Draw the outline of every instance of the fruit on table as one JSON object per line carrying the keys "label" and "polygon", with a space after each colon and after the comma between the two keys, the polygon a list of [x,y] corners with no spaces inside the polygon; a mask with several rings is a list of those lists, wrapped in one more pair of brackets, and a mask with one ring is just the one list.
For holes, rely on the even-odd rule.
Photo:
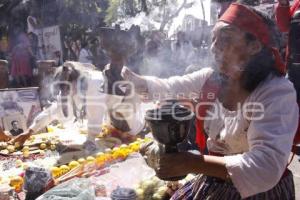
{"label": "fruit on table", "polygon": [[21,147],[21,144],[18,142],[17,142],[14,144],[15,148],[16,149],[17,149]]}
{"label": "fruit on table", "polygon": [[71,169],[75,168],[80,165],[80,163],[76,161],[71,161],[68,166],[71,168],[69,169]]}
{"label": "fruit on table", "polygon": [[24,158],[28,158],[30,156],[30,152],[28,151],[23,151],[23,156]]}
{"label": "fruit on table", "polygon": [[49,125],[48,127],[47,125],[47,129],[48,133],[54,132],[54,130],[53,126]]}
{"label": "fruit on table", "polygon": [[52,151],[56,150],[56,145],[55,144],[51,144],[50,147],[50,148]]}
{"label": "fruit on table", "polygon": [[61,172],[60,168],[56,167],[52,167],[50,170],[52,174],[53,177],[56,178],[60,176]]}
{"label": "fruit on table", "polygon": [[23,163],[21,159],[20,161],[19,159],[15,161],[15,164],[17,168],[21,167]]}
{"label": "fruit on table", "polygon": [[11,145],[9,145],[8,144],[7,149],[9,152],[9,153],[13,153],[15,150],[15,146]]}
{"label": "fruit on table", "polygon": [[107,154],[112,153],[112,150],[110,148],[106,148],[108,149],[105,149],[105,153]]}
{"label": "fruit on table", "polygon": [[96,154],[96,158],[99,158],[104,156],[105,154],[102,152],[100,152]]}
{"label": "fruit on table", "polygon": [[122,154],[120,152],[116,151],[112,153],[112,157],[115,161],[116,160],[122,157]]}
{"label": "fruit on table", "polygon": [[5,149],[7,149],[8,144],[5,142],[0,142],[0,150]]}
{"label": "fruit on table", "polygon": [[99,152],[96,156],[96,163],[100,166],[104,164],[106,164],[104,163],[108,160],[107,159],[108,156],[102,152]]}
{"label": "fruit on table", "polygon": [[106,149],[105,150],[105,161],[109,163],[111,160],[112,162],[113,157],[112,159],[112,150],[108,148]]}
{"label": "fruit on table", "polygon": [[22,150],[24,152],[25,151],[29,151],[30,150],[28,146],[24,146]]}
{"label": "fruit on table", "polygon": [[81,164],[84,164],[86,160],[84,158],[80,158],[79,160],[78,158],[78,162]]}
{"label": "fruit on table", "polygon": [[95,158],[91,156],[88,156],[86,160],[87,162],[91,162],[95,161]]}
{"label": "fruit on table", "polygon": [[120,149],[126,149],[128,146],[129,145],[123,144],[120,146]]}
{"label": "fruit on table", "polygon": [[118,147],[116,147],[112,149],[112,153],[117,152],[121,149]]}
{"label": "fruit on table", "polygon": [[42,150],[46,149],[47,145],[45,143],[41,143],[40,146],[41,151]]}
{"label": "fruit on table", "polygon": [[167,194],[166,193],[165,191],[169,188],[165,186],[164,187],[165,182],[161,180],[156,177],[151,177],[153,178],[140,182],[139,184],[135,189],[136,192],[138,197],[138,200],[150,199],[157,200],[161,200],[165,198]]}
{"label": "fruit on table", "polygon": [[63,165],[59,167],[61,168],[60,169],[61,175],[66,174],[70,169],[67,165]]}
{"label": "fruit on table", "polygon": [[25,170],[29,167],[28,164],[24,163],[23,166],[23,170]]}
{"label": "fruit on table", "polygon": [[23,178],[19,176],[14,176],[16,177],[12,177],[10,180],[10,186],[14,188],[17,192],[22,190],[23,182],[24,184]]}
{"label": "fruit on table", "polygon": [[138,143],[134,142],[135,143],[131,143],[129,146],[130,149],[135,152],[139,151],[140,147],[140,145]]}

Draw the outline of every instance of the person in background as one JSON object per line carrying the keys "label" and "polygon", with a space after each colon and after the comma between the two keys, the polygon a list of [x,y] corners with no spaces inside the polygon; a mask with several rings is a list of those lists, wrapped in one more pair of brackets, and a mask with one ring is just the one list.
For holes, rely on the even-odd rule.
{"label": "person in background", "polygon": [[177,34],[177,40],[175,46],[175,47],[172,53],[174,58],[173,58],[178,68],[177,71],[179,72],[175,75],[183,74],[185,70],[185,69],[189,64],[193,62],[195,56],[194,48],[191,41],[189,37],[185,32],[179,31]]}
{"label": "person in background", "polygon": [[31,64],[31,58],[34,56],[31,49],[31,45],[28,37],[26,33],[19,28],[17,29],[16,30],[16,44],[13,46],[11,54],[11,69],[10,73],[16,83],[16,87],[27,87],[31,86],[32,76],[33,76],[33,72]]}
{"label": "person in background", "polygon": [[92,64],[93,62],[93,55],[90,49],[91,45],[91,43],[89,42],[83,42],[81,46],[81,51],[80,49],[79,57],[78,61],[82,63],[87,63]]}
{"label": "person in background", "polygon": [[294,62],[291,59],[295,60],[299,62],[300,62],[300,53],[297,57],[297,55],[291,55],[291,51],[296,48],[298,48],[298,53],[300,52],[300,48],[296,46],[298,45],[299,47],[299,36],[296,38],[299,33],[295,33],[294,36],[290,31],[292,24],[292,20],[294,19],[296,23],[298,23],[298,27],[299,26],[299,22],[296,22],[300,20],[300,0],[295,0],[293,5],[291,7],[289,1],[290,0],[279,0],[275,12],[275,19],[280,31],[284,33],[289,33],[288,44],[286,51],[286,62],[288,66],[290,62]]}
{"label": "person in background", "polygon": [[300,7],[300,2],[299,0],[295,0],[292,6],[290,6],[290,4],[289,0],[278,0],[278,6],[277,4],[275,15],[277,24],[281,32],[288,32],[290,27],[290,23],[293,16]]}
{"label": "person in background", "polygon": [[99,52],[99,50],[98,50],[100,46],[99,40],[97,38],[94,38],[90,39],[90,51],[93,57],[92,58],[93,63],[98,69],[98,63],[100,62],[99,58],[100,59],[98,54]]}
{"label": "person in background", "polygon": [[[200,155],[189,152],[183,152],[168,154],[162,152],[152,151],[157,144],[146,146],[142,149],[146,156],[148,163],[152,163],[158,177],[164,179],[172,177],[179,177],[191,173],[200,174],[195,178],[188,182],[171,197],[172,200],[193,200],[206,199],[223,200],[258,199],[262,200],[277,199],[295,199],[295,191],[292,173],[287,168],[289,158],[298,122],[299,112],[296,100],[296,93],[291,82],[285,78],[285,67],[280,57],[276,44],[277,37],[275,37],[276,27],[272,20],[257,10],[239,3],[232,3],[213,28],[211,50],[215,59],[215,69],[205,68],[191,74],[163,79],[136,75],[127,68],[123,69],[122,74],[125,79],[133,82],[138,92],[150,94],[148,96],[153,98],[167,93],[188,97],[194,94],[200,96],[208,94],[205,87],[208,83],[218,89],[214,93],[215,99],[211,107],[203,112],[201,104],[199,109],[196,113],[197,119],[197,127],[196,142],[203,153],[206,146],[210,155]],[[211,96],[206,97],[201,103],[206,103]]]}
{"label": "person in background", "polygon": [[57,66],[61,66],[63,63],[61,54],[62,53],[58,50],[54,52],[54,58],[56,67]]}

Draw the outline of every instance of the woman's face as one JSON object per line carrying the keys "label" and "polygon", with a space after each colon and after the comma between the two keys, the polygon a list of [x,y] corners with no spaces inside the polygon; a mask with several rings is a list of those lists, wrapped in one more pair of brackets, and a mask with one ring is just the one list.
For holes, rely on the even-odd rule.
{"label": "woman's face", "polygon": [[228,24],[224,22],[217,22],[212,32],[212,41],[211,50],[214,56],[216,65],[219,71],[224,75],[231,79],[238,80],[241,76],[244,66],[248,61],[251,55],[253,54],[249,46],[249,42],[247,43],[245,35],[246,33],[239,29],[234,26]]}

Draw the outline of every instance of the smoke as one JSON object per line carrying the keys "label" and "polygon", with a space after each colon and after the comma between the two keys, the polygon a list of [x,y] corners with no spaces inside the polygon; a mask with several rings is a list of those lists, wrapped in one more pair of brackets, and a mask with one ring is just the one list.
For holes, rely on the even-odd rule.
{"label": "smoke", "polygon": [[160,23],[155,21],[152,17],[146,16],[147,15],[143,12],[142,12],[133,17],[125,18],[120,20],[116,22],[116,24],[120,24],[121,28],[124,29],[131,29],[129,28],[133,25],[139,25],[141,29],[142,32],[148,31],[157,30],[159,29]]}
{"label": "smoke", "polygon": [[[189,6],[183,9],[179,9],[182,1],[178,1],[178,4],[170,3],[164,8],[165,12],[162,11],[162,7],[151,7],[149,14],[141,13],[133,17],[120,19],[118,22],[123,29],[128,29],[133,25],[139,25],[146,39],[145,42],[145,47],[143,52],[138,53],[141,55],[133,55],[140,57],[139,60],[130,58],[127,64],[132,70],[142,75],[152,75],[164,78],[176,75],[181,75],[195,71],[203,67],[210,67],[212,64],[212,57],[210,51],[210,38],[211,26],[209,26],[210,22],[210,0],[203,0],[202,5],[200,0],[190,0],[192,1],[187,1]],[[177,12],[178,11],[181,10],[165,24],[163,31],[159,31],[165,19]]]}

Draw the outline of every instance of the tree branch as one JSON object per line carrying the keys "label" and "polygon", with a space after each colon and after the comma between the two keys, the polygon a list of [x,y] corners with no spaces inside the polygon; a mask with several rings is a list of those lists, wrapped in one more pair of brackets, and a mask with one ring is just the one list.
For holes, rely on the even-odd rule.
{"label": "tree branch", "polygon": [[164,14],[163,16],[164,16],[163,20],[160,27],[160,31],[163,31],[164,29],[164,28],[169,21],[174,18],[177,17],[182,10],[183,9],[187,7],[188,6],[190,7],[192,4],[191,5],[187,4],[187,0],[184,0],[183,2],[176,12],[169,16]]}

